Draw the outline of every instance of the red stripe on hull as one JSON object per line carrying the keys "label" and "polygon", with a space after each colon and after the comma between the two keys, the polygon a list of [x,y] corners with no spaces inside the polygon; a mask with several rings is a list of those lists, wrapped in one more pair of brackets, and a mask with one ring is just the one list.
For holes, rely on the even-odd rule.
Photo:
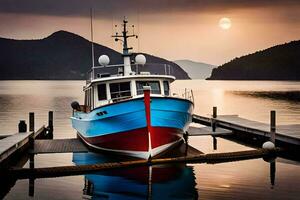
{"label": "red stripe on hull", "polygon": [[[114,150],[137,151],[148,151],[148,128],[143,128],[125,132],[106,135],[102,136],[92,137],[84,137],[85,141],[92,145],[102,148]],[[161,127],[151,127],[151,143],[152,149],[177,141],[182,137],[182,131],[178,129],[173,128]]]}
{"label": "red stripe on hull", "polygon": [[84,139],[89,143],[95,146],[102,148],[117,150],[138,151],[148,151],[148,133],[147,128],[141,128],[143,129],[138,129],[130,131],[118,133],[111,134],[102,136],[92,137],[85,137]]}
{"label": "red stripe on hull", "polygon": [[152,147],[153,149],[163,145],[171,143],[179,140],[183,135],[183,131],[179,129],[163,127],[151,127],[151,141]]}

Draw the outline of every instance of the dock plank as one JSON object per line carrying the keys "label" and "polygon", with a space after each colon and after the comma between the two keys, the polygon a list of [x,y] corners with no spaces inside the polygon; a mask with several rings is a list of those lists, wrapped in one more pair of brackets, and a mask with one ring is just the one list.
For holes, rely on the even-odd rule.
{"label": "dock plank", "polygon": [[[240,131],[259,136],[268,137],[270,137],[270,125],[264,123],[246,119],[242,118],[237,115],[220,115],[215,119],[217,123],[217,126],[228,129],[236,131]],[[276,126],[276,141],[284,142],[285,143],[300,146],[300,125],[298,124],[292,124],[290,125],[282,125]],[[203,124],[208,124],[212,121],[211,117],[200,116],[198,115],[193,115],[193,122]]]}
{"label": "dock plank", "polygon": [[0,163],[7,158],[18,149],[20,148],[28,142],[28,138],[34,133],[31,132],[27,132],[23,133],[17,133],[13,135],[0,140]]}
{"label": "dock plank", "polygon": [[79,139],[75,138],[70,138],[72,139],[65,139],[45,140],[35,140],[34,143],[34,150],[32,151],[29,152],[31,153],[37,154],[48,153],[62,153],[81,152],[88,152],[88,150],[87,148]]}
{"label": "dock plank", "polygon": [[293,124],[289,125],[281,125],[277,126],[276,130],[277,128],[277,131],[276,132],[287,134],[291,136],[297,137],[300,138],[300,124]]}
{"label": "dock plank", "polygon": [[217,127],[215,132],[212,132],[212,128],[207,126],[203,127],[196,127],[190,126],[188,130],[188,135],[191,136],[221,136],[228,135],[232,134],[232,131],[230,130],[218,127]]}
{"label": "dock plank", "polygon": [[[244,118],[242,118],[236,115],[221,115],[217,117],[218,122],[219,121],[224,121],[229,122],[233,124],[236,124],[247,127],[260,130],[267,132],[270,132],[270,125],[264,123],[246,119]],[[276,132],[277,134],[281,134],[288,135],[293,137],[300,138],[300,124],[292,124],[288,125],[282,125],[276,126]]]}

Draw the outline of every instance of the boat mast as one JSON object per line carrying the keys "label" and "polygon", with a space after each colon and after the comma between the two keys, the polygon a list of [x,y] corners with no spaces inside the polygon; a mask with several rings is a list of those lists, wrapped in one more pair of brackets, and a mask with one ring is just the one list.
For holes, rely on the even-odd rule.
{"label": "boat mast", "polygon": [[92,69],[91,76],[93,76],[89,78],[93,79],[95,78],[94,73],[95,62],[94,59],[94,44],[93,29],[93,10],[91,7],[90,12],[90,25],[91,31],[90,29],[91,33],[91,49],[92,65]]}
{"label": "boat mast", "polygon": [[[128,21],[127,21],[124,16],[123,24],[123,28],[122,35],[118,35],[117,31],[116,34],[111,36],[115,38],[115,41],[119,41],[123,42],[123,51],[124,69],[124,75],[126,76],[131,74],[132,72],[131,67],[131,63],[130,59],[131,53],[128,51],[132,49],[132,47],[128,47],[127,39],[131,37],[139,38],[138,37],[138,36],[134,34],[128,35],[127,26]],[[118,39],[121,38],[123,39]]]}

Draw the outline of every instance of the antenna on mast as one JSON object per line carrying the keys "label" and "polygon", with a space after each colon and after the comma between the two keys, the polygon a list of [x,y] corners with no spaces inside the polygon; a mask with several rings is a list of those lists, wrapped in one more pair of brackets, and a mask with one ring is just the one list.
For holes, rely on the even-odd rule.
{"label": "antenna on mast", "polygon": [[[112,35],[113,39],[114,37],[116,42],[119,41],[121,41],[123,44],[123,56],[130,56],[129,50],[133,49],[131,48],[133,47],[128,47],[128,44],[127,39],[131,37],[139,38],[138,37],[138,35],[134,34],[134,33],[130,35],[128,35],[127,26],[128,21],[127,21],[125,17],[124,16],[123,23],[123,28],[122,35],[119,35],[117,31],[115,34],[116,35]],[[134,26],[133,27],[134,29]],[[121,38],[123,39],[120,39]]]}
{"label": "antenna on mast", "polygon": [[94,41],[93,36],[93,10],[94,9],[90,8],[90,16],[91,22],[90,20],[90,25],[91,31],[90,29],[91,33],[91,51],[92,63],[92,67],[93,69],[95,65],[94,60],[94,43],[93,39]]}
{"label": "antenna on mast", "polygon": [[131,65],[130,57],[131,55],[128,51],[132,49],[132,47],[128,47],[127,39],[131,37],[139,38],[138,37],[137,35],[133,33],[134,34],[128,34],[127,28],[127,24],[128,22],[124,16],[123,23],[123,28],[122,35],[119,35],[118,32],[114,33],[116,34],[111,36],[116,39],[114,40],[117,41],[115,42],[120,41],[123,43],[123,50],[124,68],[124,74],[125,76],[130,75],[132,74]]}

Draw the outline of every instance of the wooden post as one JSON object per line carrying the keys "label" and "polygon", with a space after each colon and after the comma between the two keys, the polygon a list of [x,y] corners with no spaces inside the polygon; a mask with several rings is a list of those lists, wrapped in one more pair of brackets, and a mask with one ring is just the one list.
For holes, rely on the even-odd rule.
{"label": "wooden post", "polygon": [[183,135],[183,136],[185,143],[185,151],[184,155],[187,156],[187,151],[188,153],[187,149],[188,151],[188,139],[189,133],[186,131]]}
{"label": "wooden post", "polygon": [[[32,153],[34,152],[30,153],[29,158],[29,167],[30,169],[34,169],[34,153]],[[33,148],[32,150],[34,150]]]}
{"label": "wooden post", "polygon": [[[216,130],[216,125],[217,111],[217,107],[213,107],[212,126],[212,132],[215,132]],[[217,150],[217,141],[216,137],[213,136],[213,149],[216,150]]]}
{"label": "wooden post", "polygon": [[53,134],[53,111],[49,111],[48,116],[48,123],[49,133],[52,134]]}
{"label": "wooden post", "polygon": [[34,112],[30,112],[29,115],[29,130],[30,132],[34,132]]}
{"label": "wooden post", "polygon": [[270,163],[270,177],[271,187],[273,190],[275,183],[276,168],[276,160],[272,161]]}
{"label": "wooden post", "polygon": [[20,120],[19,124],[18,125],[18,129],[19,133],[26,132],[27,132],[27,125],[25,121],[26,120]]}
{"label": "wooden post", "polygon": [[[30,178],[29,181],[29,196],[33,197],[34,195],[34,190],[35,180],[34,178]],[[33,152],[31,152],[29,155],[29,168],[33,170],[34,168],[34,156],[35,156]],[[30,136],[29,139],[29,148],[31,151],[34,151],[34,136]],[[33,126],[30,128],[34,127],[34,123],[33,121]],[[31,122],[30,125],[31,127]]]}
{"label": "wooden post", "polygon": [[217,107],[213,107],[213,118],[216,118],[217,116]]}
{"label": "wooden post", "polygon": [[35,179],[33,178],[29,178],[29,196],[33,197],[34,195],[34,184],[35,186],[34,182],[35,184]]}
{"label": "wooden post", "polygon": [[212,126],[212,132],[215,132],[216,130],[216,125],[217,111],[217,107],[213,107],[213,111]]}
{"label": "wooden post", "polygon": [[276,113],[273,109],[270,113],[270,141],[274,144],[275,144],[275,140],[276,140],[275,136],[276,130]]}
{"label": "wooden post", "polygon": [[217,150],[217,141],[216,137],[213,137],[213,150]]}

